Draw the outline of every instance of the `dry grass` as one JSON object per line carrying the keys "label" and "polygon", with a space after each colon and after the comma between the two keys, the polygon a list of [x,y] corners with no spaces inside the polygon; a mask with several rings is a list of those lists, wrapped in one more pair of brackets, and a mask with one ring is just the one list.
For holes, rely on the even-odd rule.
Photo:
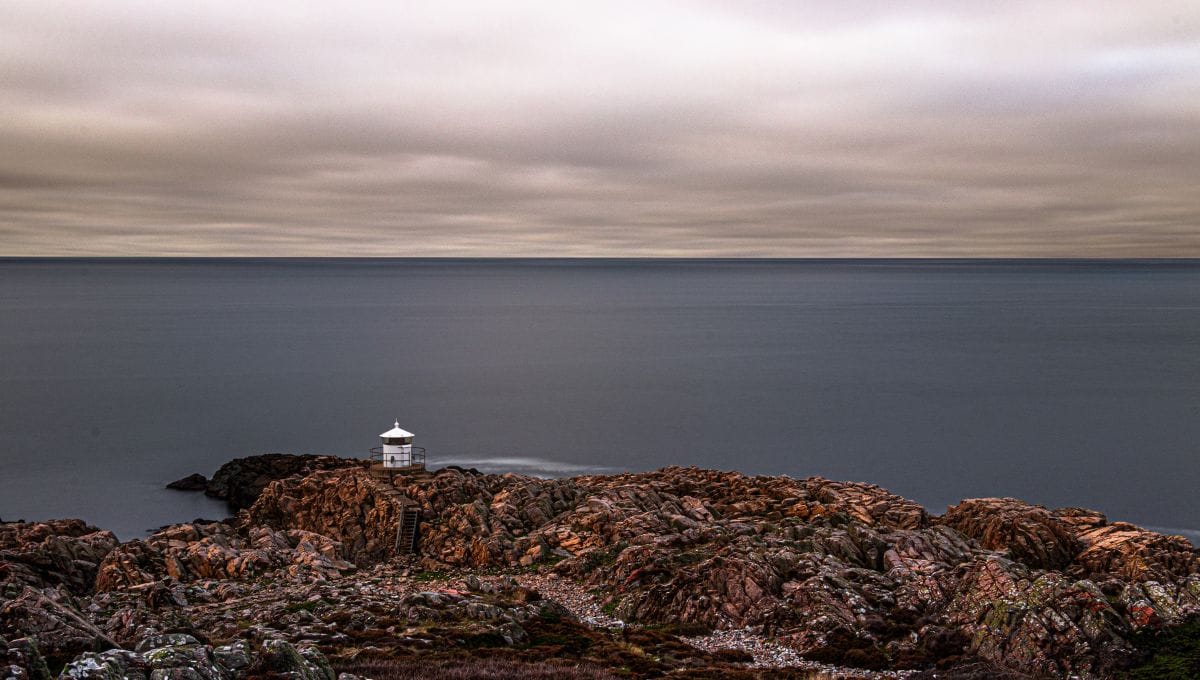
{"label": "dry grass", "polygon": [[386,660],[367,660],[341,666],[339,670],[375,680],[618,680],[616,676],[598,667],[579,664],[532,663],[498,659],[472,659],[436,661],[412,659],[390,659]]}

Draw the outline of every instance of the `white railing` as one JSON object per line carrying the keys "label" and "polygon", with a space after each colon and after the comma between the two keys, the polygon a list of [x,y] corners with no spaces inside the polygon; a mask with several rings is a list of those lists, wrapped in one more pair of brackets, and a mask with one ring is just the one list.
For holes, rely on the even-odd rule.
{"label": "white railing", "polygon": [[[393,469],[421,468],[425,468],[426,456],[426,452],[425,448],[417,446],[412,446],[411,451],[408,455],[409,461],[409,465],[405,466],[399,466]],[[384,458],[383,447],[380,446],[369,449],[371,454],[370,459],[377,462],[384,463]],[[391,455],[403,455],[401,454],[388,454]]]}

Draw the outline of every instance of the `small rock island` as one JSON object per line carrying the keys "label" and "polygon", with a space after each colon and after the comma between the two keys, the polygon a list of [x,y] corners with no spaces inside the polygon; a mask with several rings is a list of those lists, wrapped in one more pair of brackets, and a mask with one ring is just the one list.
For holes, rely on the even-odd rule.
{"label": "small rock island", "polygon": [[230,461],[209,480],[193,478],[185,485],[226,500],[236,515],[223,521],[180,524],[127,543],[78,519],[0,524],[0,668],[7,678],[119,678],[224,680],[286,677],[307,680],[431,678],[1033,678],[1188,677],[1189,662],[1169,655],[1200,648],[1200,553],[1182,537],[1165,536],[1079,508],[1049,509],[1008,498],[968,499],[938,515],[872,484],[670,467],[652,472],[548,479],[457,468],[381,474],[367,460],[272,454]]}

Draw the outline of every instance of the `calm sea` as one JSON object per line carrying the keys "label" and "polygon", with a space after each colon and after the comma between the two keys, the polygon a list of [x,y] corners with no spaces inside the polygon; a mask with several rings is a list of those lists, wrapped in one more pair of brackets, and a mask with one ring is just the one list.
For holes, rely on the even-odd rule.
{"label": "calm sea", "polygon": [[362,455],[395,420],[416,434],[434,463],[545,475],[649,469],[672,464],[877,482],[938,512],[963,497],[1009,495],[1052,506],[1077,505],[1102,509],[1111,517],[1179,531],[1200,527],[1200,262],[473,260],[0,260],[0,518],[81,517],[130,538],[163,523],[223,515],[223,507],[198,495],[166,491],[162,484],[191,472],[210,473],[231,457],[278,451]]}

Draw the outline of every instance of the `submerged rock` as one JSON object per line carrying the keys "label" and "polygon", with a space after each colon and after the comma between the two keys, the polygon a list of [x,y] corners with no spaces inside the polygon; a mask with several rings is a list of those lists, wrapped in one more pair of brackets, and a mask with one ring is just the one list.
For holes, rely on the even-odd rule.
{"label": "submerged rock", "polygon": [[199,491],[206,490],[208,483],[208,479],[203,475],[196,472],[185,477],[170,483],[165,486],[169,489],[188,491]]}

